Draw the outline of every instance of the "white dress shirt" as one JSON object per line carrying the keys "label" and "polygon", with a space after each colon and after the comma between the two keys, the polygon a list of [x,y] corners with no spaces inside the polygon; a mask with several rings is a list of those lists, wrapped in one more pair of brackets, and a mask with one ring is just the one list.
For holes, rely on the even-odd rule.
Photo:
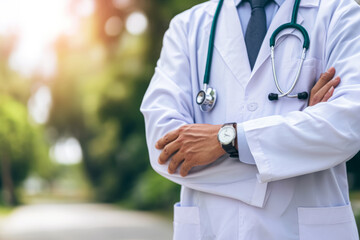
{"label": "white dress shirt", "polygon": [[[255,164],[255,161],[252,155],[247,142],[242,124],[237,124],[237,131],[238,143],[239,157],[242,162],[250,164]],[[240,21],[244,36],[245,36],[246,31],[251,15],[251,6],[248,0],[236,0],[235,3],[237,7]],[[285,0],[271,0],[265,7],[266,16],[267,22],[267,27],[268,29],[273,18],[276,14],[279,8]]]}

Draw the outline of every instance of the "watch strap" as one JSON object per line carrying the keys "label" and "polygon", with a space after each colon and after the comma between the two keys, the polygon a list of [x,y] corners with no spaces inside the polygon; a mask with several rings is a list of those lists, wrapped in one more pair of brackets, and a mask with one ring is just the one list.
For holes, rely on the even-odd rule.
{"label": "watch strap", "polygon": [[238,150],[231,144],[227,145],[222,145],[222,147],[229,155],[230,153],[230,157],[235,158],[239,157],[238,152]]}
{"label": "watch strap", "polygon": [[[234,145],[235,145],[235,141],[232,141],[230,144],[226,145],[221,144],[222,148],[229,154],[231,158],[238,158],[239,156],[238,151]],[[234,125],[237,123],[227,123],[222,126],[223,127],[228,125],[232,125],[234,128],[235,129]]]}

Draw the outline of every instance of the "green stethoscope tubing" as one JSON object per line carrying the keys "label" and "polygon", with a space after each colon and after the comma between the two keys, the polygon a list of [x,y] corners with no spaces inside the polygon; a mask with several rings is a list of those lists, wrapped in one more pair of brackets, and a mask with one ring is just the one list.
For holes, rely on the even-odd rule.
{"label": "green stethoscope tubing", "polygon": [[292,18],[290,23],[287,23],[282,25],[275,30],[270,39],[270,47],[274,47],[275,45],[275,41],[278,34],[282,31],[289,28],[294,28],[301,32],[303,36],[304,40],[303,48],[308,49],[310,45],[310,39],[308,33],[304,27],[296,23],[297,22],[298,8],[299,10],[300,1],[302,0],[295,0],[294,6],[293,9]]}
{"label": "green stethoscope tubing", "polygon": [[207,57],[205,73],[204,78],[204,84],[209,84],[212,61],[213,56],[214,44],[218,19],[219,16],[223,5],[224,0],[220,0],[217,7],[214,17],[213,22],[211,29],[209,42],[208,53]]}
{"label": "green stethoscope tubing", "polygon": [[[270,46],[272,51],[271,56],[272,54],[273,71],[275,83],[277,88],[281,94],[280,97],[286,96],[289,97],[297,97],[300,99],[305,99],[304,97],[300,97],[297,95],[288,95],[291,93],[299,79],[301,69],[308,49],[310,45],[310,39],[308,33],[304,27],[296,23],[297,19],[300,2],[302,0],[295,0],[294,6],[293,8],[291,22],[282,25],[275,30],[270,39]],[[304,48],[301,61],[299,65],[300,66],[296,76],[296,78],[291,88],[287,92],[283,91],[280,87],[276,76],[274,60],[274,49],[277,35],[282,31],[289,28],[292,28],[300,31],[304,39],[303,48]],[[220,13],[224,3],[224,0],[219,0],[214,17],[211,29],[209,41],[208,52],[206,63],[204,78],[203,82],[204,86],[203,91],[200,91],[198,95],[202,92],[206,94],[207,90],[210,80],[210,76],[213,57],[214,45],[218,20]],[[216,99],[216,91],[210,88],[215,95],[215,99],[209,107],[203,107],[202,105],[206,104],[206,101],[199,101],[197,102],[200,107],[202,111],[207,112],[211,110],[214,106]],[[274,93],[276,99],[270,99],[270,93],[269,100],[278,100],[278,95]],[[209,95],[205,97],[210,97]],[[203,110],[206,108],[208,110]],[[305,92],[300,94],[307,93]]]}
{"label": "green stethoscope tubing", "polygon": [[[309,95],[307,92],[302,92],[295,95],[291,95],[291,94],[295,87],[298,82],[301,72],[302,67],[306,56],[307,51],[310,45],[310,39],[308,33],[304,27],[296,23],[297,19],[298,11],[300,3],[300,0],[295,0],[292,15],[291,22],[282,25],[275,30],[270,39],[271,59],[273,75],[274,81],[277,89],[280,94],[274,93],[270,93],[268,97],[269,101],[275,101],[282,97],[297,98],[301,100],[306,100]],[[275,44],[277,35],[282,31],[289,28],[296,29],[302,34],[304,40],[303,45],[303,49],[298,69],[293,82],[290,88],[286,92],[281,88],[277,77],[275,65]]]}

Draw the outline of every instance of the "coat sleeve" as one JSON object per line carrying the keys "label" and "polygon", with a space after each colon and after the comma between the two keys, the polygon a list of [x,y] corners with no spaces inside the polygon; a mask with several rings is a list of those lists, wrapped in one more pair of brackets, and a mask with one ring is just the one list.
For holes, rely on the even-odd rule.
{"label": "coat sleeve", "polygon": [[155,148],[155,143],[167,133],[184,125],[194,123],[194,106],[194,97],[192,92],[191,73],[187,42],[188,42],[186,23],[178,16],[171,21],[169,30],[165,33],[162,51],[153,77],[145,95],[141,107],[141,111],[144,115],[146,127],[146,135],[151,164],[154,170],[166,178],[174,182],[193,189],[222,196],[233,198],[258,207],[263,206],[266,190],[266,183],[259,183],[256,178],[257,168],[223,156],[212,164],[206,166],[193,168],[187,177],[181,177],[179,173],[169,174],[167,170],[168,166],[158,164],[158,158],[161,152]]}
{"label": "coat sleeve", "polygon": [[298,111],[282,116],[272,116],[244,122],[243,126],[248,144],[259,171],[259,177],[262,182],[269,182],[307,174],[329,169],[350,159],[360,150],[360,49],[360,14],[359,7],[349,3],[351,1],[343,1],[346,3],[339,3],[341,11],[335,14],[329,25],[324,60],[326,68],[334,66],[342,80],[329,102],[306,108],[303,112]]}

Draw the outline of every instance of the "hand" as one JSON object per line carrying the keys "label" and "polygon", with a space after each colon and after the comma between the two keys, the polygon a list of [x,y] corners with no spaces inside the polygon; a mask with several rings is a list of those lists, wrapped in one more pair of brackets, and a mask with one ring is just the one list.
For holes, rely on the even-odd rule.
{"label": "hand", "polygon": [[226,153],[222,148],[217,138],[217,135],[222,125],[198,124],[192,124],[190,125],[186,125],[165,135],[157,142],[155,147],[160,150],[162,150],[158,160],[159,164],[164,164],[169,160],[168,172],[173,175],[180,166],[180,175],[184,177],[188,175],[189,172],[193,167],[210,164]]}
{"label": "hand", "polygon": [[328,71],[320,75],[320,79],[318,81],[312,89],[310,93],[309,106],[313,106],[321,102],[326,102],[333,94],[335,87],[337,87],[341,80],[339,76],[334,78],[335,74],[335,68],[331,67],[331,68],[327,70]]}
{"label": "hand", "polygon": [[[196,124],[189,125],[186,125],[165,135],[157,142],[155,147],[160,150],[162,150],[158,160],[159,164],[164,164],[170,161],[168,168],[169,174],[174,174],[179,167],[181,176],[185,177],[193,167],[205,165],[209,164],[217,160],[221,156],[226,153],[222,148],[217,139],[217,134],[222,125]],[[332,96],[334,89],[340,82],[340,77],[335,77],[335,70],[332,66],[326,73],[321,74],[320,78],[310,92],[309,106],[315,105],[321,102],[326,102]]]}

